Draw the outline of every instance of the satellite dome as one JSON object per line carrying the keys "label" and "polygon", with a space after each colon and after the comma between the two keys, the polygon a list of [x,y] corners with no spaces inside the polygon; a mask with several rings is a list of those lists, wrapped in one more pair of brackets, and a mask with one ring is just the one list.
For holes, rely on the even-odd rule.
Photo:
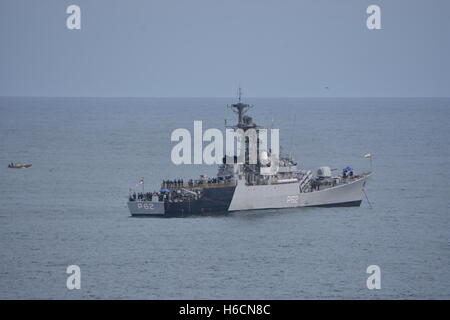
{"label": "satellite dome", "polygon": [[260,162],[263,164],[267,164],[270,160],[269,155],[267,151],[264,150],[260,152]]}

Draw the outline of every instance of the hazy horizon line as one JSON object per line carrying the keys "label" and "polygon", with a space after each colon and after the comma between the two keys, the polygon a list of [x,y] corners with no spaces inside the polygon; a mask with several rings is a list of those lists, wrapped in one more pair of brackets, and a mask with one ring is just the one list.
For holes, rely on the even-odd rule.
{"label": "hazy horizon line", "polygon": [[[237,96],[70,96],[72,95],[64,96],[60,96],[52,95],[54,96],[38,95],[0,95],[0,98],[84,98],[88,99],[90,98],[125,99],[146,99],[150,98],[159,99],[237,99]],[[368,99],[381,99],[390,98],[406,99],[429,98],[449,99],[450,96],[245,96],[241,99],[296,99],[341,99],[359,99],[363,98]]]}

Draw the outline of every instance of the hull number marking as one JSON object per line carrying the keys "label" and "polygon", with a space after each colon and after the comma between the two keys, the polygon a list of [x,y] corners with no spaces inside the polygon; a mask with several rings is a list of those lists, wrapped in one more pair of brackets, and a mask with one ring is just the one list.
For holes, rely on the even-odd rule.
{"label": "hull number marking", "polygon": [[144,203],[145,204],[139,203],[137,205],[138,209],[142,209],[142,208],[146,210],[153,210],[154,208],[154,204],[150,204]]}

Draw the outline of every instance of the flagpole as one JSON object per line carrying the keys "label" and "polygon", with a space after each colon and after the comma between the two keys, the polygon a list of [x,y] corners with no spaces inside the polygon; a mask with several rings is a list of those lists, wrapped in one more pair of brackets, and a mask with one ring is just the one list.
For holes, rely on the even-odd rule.
{"label": "flagpole", "polygon": [[373,155],[372,152],[369,152],[369,153],[362,155],[366,158],[369,158],[370,163],[369,166],[370,174],[372,171],[372,164],[373,166],[372,159]]}

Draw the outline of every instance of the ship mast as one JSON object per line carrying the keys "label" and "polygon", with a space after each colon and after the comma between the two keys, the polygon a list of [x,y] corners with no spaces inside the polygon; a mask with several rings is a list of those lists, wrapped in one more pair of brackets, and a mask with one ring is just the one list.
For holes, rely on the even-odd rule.
{"label": "ship mast", "polygon": [[235,112],[238,116],[238,122],[237,127],[245,130],[248,126],[249,125],[244,122],[244,115],[246,114],[247,110],[253,107],[253,105],[246,104],[242,103],[242,90],[240,86],[238,89],[238,103],[234,104],[230,106],[234,113]]}
{"label": "ship mast", "polygon": [[[253,107],[253,105],[242,103],[242,90],[239,86],[237,93],[238,102],[229,106],[232,110],[232,111],[238,115],[238,121],[237,125],[231,127],[235,129],[240,129],[246,132],[251,129],[256,130],[256,141],[247,136],[241,137],[243,144],[243,154],[244,158],[242,160],[242,172],[244,175],[246,183],[255,184],[259,182],[260,171],[260,167],[259,152],[260,143],[258,135],[259,127],[254,123],[252,117],[245,115],[249,109]],[[256,150],[251,152],[256,152],[256,163],[250,163],[250,143],[256,143]]]}

